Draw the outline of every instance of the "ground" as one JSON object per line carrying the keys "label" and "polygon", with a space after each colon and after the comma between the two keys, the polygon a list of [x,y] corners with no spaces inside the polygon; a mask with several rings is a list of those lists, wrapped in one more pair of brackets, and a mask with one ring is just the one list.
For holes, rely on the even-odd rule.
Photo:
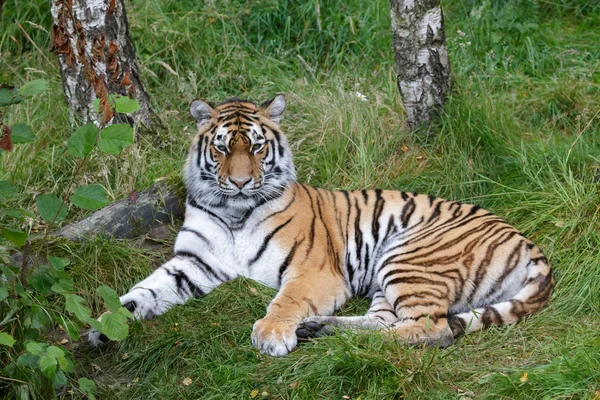
{"label": "ground", "polygon": [[[160,179],[177,179],[194,127],[186,109],[194,97],[216,102],[234,96],[263,101],[278,92],[285,92],[289,104],[281,126],[289,135],[301,181],[331,189],[386,188],[421,192],[480,205],[506,218],[542,247],[556,271],[557,284],[552,300],[542,312],[515,326],[496,328],[463,337],[447,349],[407,348],[376,333],[342,334],[305,343],[285,358],[262,356],[250,345],[251,324],[262,316],[274,292],[248,280],[238,280],[149,322],[132,322],[130,338],[98,350],[78,349],[76,375],[94,379],[101,398],[344,398],[491,398],[600,398],[600,80],[600,4],[594,0],[444,0],[454,90],[441,121],[424,130],[408,133],[395,81],[387,1],[247,1],[135,0],[126,4],[141,71],[153,103],[166,127],[158,134],[141,138],[120,157],[96,154],[79,183],[101,183],[115,201]],[[9,177],[25,194],[18,205],[34,210],[35,194],[64,190],[75,163],[62,153],[71,129],[56,64],[49,64],[49,1],[6,2],[0,30],[0,81],[18,85],[41,76],[51,82],[51,90],[36,101],[14,107],[7,120],[28,122],[41,139],[0,157],[0,177]],[[148,246],[147,241],[99,238],[85,243],[55,242],[54,251],[71,258],[78,291],[100,313],[94,288],[105,283],[122,293],[168,257],[162,247]],[[364,313],[368,302],[356,299],[341,311],[345,314]],[[176,234],[177,220],[159,242],[170,246]],[[39,52],[12,21],[18,20],[40,49]],[[86,214],[72,209],[65,224]]]}

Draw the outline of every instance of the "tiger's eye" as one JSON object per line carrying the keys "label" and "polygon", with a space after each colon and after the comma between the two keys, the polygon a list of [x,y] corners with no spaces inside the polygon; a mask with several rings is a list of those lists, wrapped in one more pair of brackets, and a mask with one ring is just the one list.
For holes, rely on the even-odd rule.
{"label": "tiger's eye", "polygon": [[219,151],[226,154],[227,150],[226,146],[222,145],[216,145],[215,148]]}
{"label": "tiger's eye", "polygon": [[252,151],[256,151],[255,152],[261,149],[264,146],[261,144],[254,144],[252,147]]}

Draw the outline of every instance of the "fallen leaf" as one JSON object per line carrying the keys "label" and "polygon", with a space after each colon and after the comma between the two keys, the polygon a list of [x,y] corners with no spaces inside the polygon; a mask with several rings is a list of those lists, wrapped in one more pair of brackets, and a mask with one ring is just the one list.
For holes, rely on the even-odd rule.
{"label": "fallen leaf", "polygon": [[189,376],[185,378],[184,378],[182,382],[183,385],[186,386],[190,386],[192,384],[192,380]]}
{"label": "fallen leaf", "polygon": [[135,190],[131,192],[130,193],[128,197],[131,204],[136,204],[136,203],[139,198],[139,193]]}
{"label": "fallen leaf", "polygon": [[409,148],[407,147],[409,146],[404,145],[402,147],[401,145],[401,150],[405,153],[407,152]]}
{"label": "fallen leaf", "polygon": [[139,382],[140,378],[139,380],[139,377],[137,377],[133,379],[132,382],[135,383]]}
{"label": "fallen leaf", "polygon": [[293,382],[291,383],[290,383],[289,387],[293,389],[297,387],[298,386],[298,382]]}
{"label": "fallen leaf", "polygon": [[528,381],[528,373],[524,372],[520,378],[520,382],[522,382],[523,383]]}
{"label": "fallen leaf", "polygon": [[60,344],[64,344],[63,345],[69,342],[70,341],[66,338],[63,338],[60,342]]}
{"label": "fallen leaf", "polygon": [[257,293],[257,289],[252,287],[250,288],[250,292],[254,294]]}
{"label": "fallen leaf", "polygon": [[254,390],[252,390],[250,394],[250,397],[253,398],[257,397],[258,393],[258,390],[256,389]]}
{"label": "fallen leaf", "polygon": [[600,400],[600,390],[596,390],[595,392],[595,396],[594,399],[596,400]]}
{"label": "fallen leaf", "polygon": [[269,395],[269,393],[265,391],[264,390],[261,394],[262,397],[265,397]]}

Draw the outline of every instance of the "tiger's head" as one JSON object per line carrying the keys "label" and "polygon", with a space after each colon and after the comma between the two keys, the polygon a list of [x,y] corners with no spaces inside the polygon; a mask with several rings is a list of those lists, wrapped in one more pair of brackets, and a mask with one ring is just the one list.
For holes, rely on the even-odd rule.
{"label": "tiger's head", "polygon": [[249,101],[235,99],[227,101],[215,107],[201,100],[196,100],[191,103],[191,114],[197,122],[198,133],[193,141],[184,171],[184,178],[190,197],[214,207],[234,208],[240,210],[252,208],[280,195],[288,184],[296,179],[292,156],[286,139],[278,125],[285,107],[285,100],[283,94],[279,94],[261,105]]}

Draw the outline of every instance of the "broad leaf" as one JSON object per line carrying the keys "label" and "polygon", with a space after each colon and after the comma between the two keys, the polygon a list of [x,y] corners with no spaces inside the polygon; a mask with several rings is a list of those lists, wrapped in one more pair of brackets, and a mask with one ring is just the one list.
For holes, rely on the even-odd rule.
{"label": "broad leaf", "polygon": [[12,335],[9,334],[4,332],[0,332],[0,345],[9,346],[7,347],[12,347],[15,342],[15,340]]}
{"label": "broad leaf", "polygon": [[38,79],[26,83],[19,89],[19,93],[23,96],[28,97],[36,95],[45,91],[49,88],[48,82],[42,79]]}
{"label": "broad leaf", "polygon": [[54,377],[53,382],[54,386],[62,386],[66,385],[67,381],[66,374],[65,376],[64,372],[59,370],[60,371],[57,371]]}
{"label": "broad leaf", "polygon": [[94,211],[110,203],[109,202],[104,189],[101,185],[93,184],[80,187],[74,190],[74,194],[69,199],[73,204],[81,208]]}
{"label": "broad leaf", "polygon": [[97,293],[101,296],[107,309],[111,312],[117,312],[121,307],[121,303],[118,294],[112,289],[106,286],[101,286],[97,288]]}
{"label": "broad leaf", "polygon": [[90,318],[91,312],[89,308],[84,304],[84,299],[77,295],[73,294],[64,294],[65,299],[66,301],[65,306],[66,310],[72,313],[76,316],[78,320],[82,322],[86,322]]}
{"label": "broad leaf", "polygon": [[133,128],[127,124],[113,124],[103,129],[100,134],[100,138],[98,145],[103,152],[111,154],[119,154],[124,148],[133,143]]}
{"label": "broad leaf", "polygon": [[48,260],[52,266],[56,271],[60,271],[64,270],[65,266],[69,265],[71,263],[68,259],[56,257],[54,256],[50,256],[49,255]]}
{"label": "broad leaf", "polygon": [[121,96],[115,99],[115,108],[118,113],[132,113],[139,110],[140,106],[139,102],[135,99],[131,99],[126,96]]}
{"label": "broad leaf", "polygon": [[0,180],[0,199],[10,198],[15,196],[19,193],[16,190],[16,189],[12,183],[8,181],[4,180]]}
{"label": "broad leaf", "polygon": [[79,385],[79,389],[87,395],[90,400],[94,400],[95,398],[94,396],[96,391],[96,387],[94,381],[91,380],[86,378],[79,378],[78,381]]}
{"label": "broad leaf", "polygon": [[53,357],[44,355],[40,357],[39,362],[40,369],[45,376],[51,379],[53,379],[54,375],[56,371],[57,364],[57,360]]}
{"label": "broad leaf", "polygon": [[19,230],[15,230],[3,227],[1,231],[2,231],[2,236],[6,239],[10,241],[18,247],[20,247],[24,245],[27,240],[28,236],[25,232]]}
{"label": "broad leaf", "polygon": [[125,316],[119,313],[108,313],[103,315],[101,323],[102,325],[102,332],[111,340],[121,340],[128,336],[128,328]]}
{"label": "broad leaf", "polygon": [[37,342],[28,342],[26,346],[26,350],[31,353],[38,356],[42,354],[45,350],[47,346],[46,344]]}
{"label": "broad leaf", "polygon": [[13,104],[17,104],[25,100],[19,95],[19,91],[15,89],[11,89],[7,87],[0,87],[0,106],[2,107],[7,106]]}
{"label": "broad leaf", "polygon": [[36,199],[36,203],[39,215],[47,222],[50,223],[54,220],[58,222],[62,221],[66,217],[68,212],[67,207],[58,196],[52,193],[40,195]]}
{"label": "broad leaf", "polygon": [[0,302],[8,297],[8,291],[6,287],[2,286],[0,286]]}
{"label": "broad leaf", "polygon": [[60,279],[55,283],[51,286],[50,290],[55,293],[64,294],[73,292],[73,280]]}
{"label": "broad leaf", "polygon": [[22,123],[13,125],[11,128],[12,130],[12,140],[14,144],[19,144],[34,142],[37,138],[33,133],[29,125]]}
{"label": "broad leaf", "polygon": [[95,144],[98,131],[98,128],[92,123],[80,127],[74,132],[71,135],[67,142],[68,150],[71,156],[78,157],[84,157],[90,154]]}
{"label": "broad leaf", "polygon": [[95,319],[91,318],[89,318],[87,322],[93,328],[99,331],[102,331],[102,326],[101,322]]}
{"label": "broad leaf", "polygon": [[55,358],[61,357],[65,354],[63,350],[60,348],[56,346],[49,346],[46,350],[47,354]]}

